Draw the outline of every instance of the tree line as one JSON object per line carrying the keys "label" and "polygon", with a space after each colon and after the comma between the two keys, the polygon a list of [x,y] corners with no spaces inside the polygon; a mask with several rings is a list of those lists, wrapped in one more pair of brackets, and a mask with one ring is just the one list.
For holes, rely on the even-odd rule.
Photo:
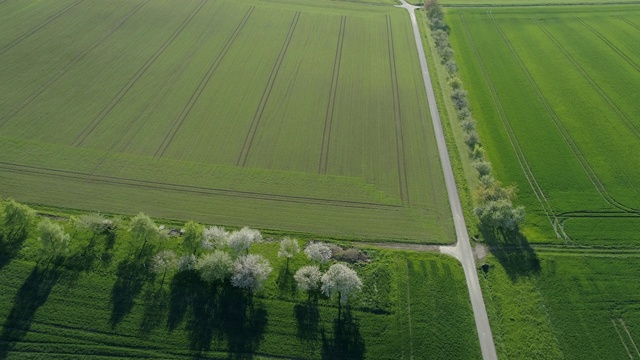
{"label": "tree line", "polygon": [[450,90],[450,97],[456,111],[457,118],[464,133],[464,142],[468,146],[469,154],[473,162],[473,166],[477,172],[479,181],[474,193],[475,205],[474,212],[479,220],[480,226],[493,229],[514,231],[525,221],[525,210],[523,206],[515,206],[513,202],[516,192],[515,186],[504,187],[500,182],[494,178],[491,163],[486,159],[485,152],[476,129],[476,120],[473,118],[466,91],[461,80],[458,76],[458,67],[454,58],[455,54],[449,43],[449,28],[444,21],[444,12],[437,0],[427,0],[424,5],[429,21],[429,25],[438,56],[441,63],[447,71],[448,83]]}

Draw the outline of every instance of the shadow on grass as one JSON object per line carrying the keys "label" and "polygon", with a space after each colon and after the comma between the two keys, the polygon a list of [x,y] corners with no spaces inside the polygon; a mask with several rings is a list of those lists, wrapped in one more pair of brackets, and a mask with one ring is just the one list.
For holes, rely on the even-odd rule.
{"label": "shadow on grass", "polygon": [[111,299],[112,307],[112,311],[110,322],[113,329],[124,317],[130,313],[134,305],[134,300],[140,293],[145,283],[149,282],[153,278],[147,267],[142,259],[134,258],[127,258],[118,264],[117,273],[117,278],[112,289]]}
{"label": "shadow on grass", "polygon": [[292,296],[296,294],[297,288],[293,273],[292,274],[290,270],[287,262],[286,266],[284,266],[279,269],[278,276],[276,280],[277,285],[281,296]]}
{"label": "shadow on grass", "polygon": [[27,238],[27,231],[16,231],[18,232],[2,235],[4,234],[0,234],[0,269],[4,268],[7,265],[16,257],[21,249],[24,242]]}
{"label": "shadow on grass", "polygon": [[333,336],[330,340],[326,335],[322,330],[322,359],[363,359],[365,352],[365,345],[359,329],[360,328],[359,321],[353,318],[350,308],[340,309],[338,316],[334,321],[333,328]]}
{"label": "shadow on grass", "polygon": [[6,359],[15,343],[21,341],[27,334],[36,311],[45,303],[54,286],[60,278],[61,272],[58,266],[52,266],[42,267],[38,265],[32,271],[24,283],[15,296],[13,306],[3,326],[0,338],[2,341],[0,344],[0,359]]}
{"label": "shadow on grass", "polygon": [[504,231],[482,228],[480,230],[491,252],[503,267],[513,282],[520,277],[539,273],[541,269],[539,259],[536,253],[530,246],[526,237],[518,231]]}
{"label": "shadow on grass", "polygon": [[296,304],[294,307],[294,311],[296,319],[297,329],[297,338],[303,341],[312,342],[317,341],[320,330],[319,325],[320,316],[318,306],[318,295],[310,295],[307,301],[301,304]]}

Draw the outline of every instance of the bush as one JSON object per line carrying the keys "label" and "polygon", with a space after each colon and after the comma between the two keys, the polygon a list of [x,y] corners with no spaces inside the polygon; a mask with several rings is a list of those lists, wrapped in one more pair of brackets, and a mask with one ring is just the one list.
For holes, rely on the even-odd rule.
{"label": "bush", "polygon": [[451,97],[456,108],[459,110],[463,109],[468,107],[467,97],[467,93],[466,91],[461,89],[457,89],[452,92]]}
{"label": "bush", "polygon": [[444,64],[449,74],[450,75],[454,75],[457,73],[458,69],[456,62],[454,60],[450,59]]}
{"label": "bush", "polygon": [[466,108],[458,109],[457,114],[457,116],[458,120],[463,121],[471,118],[472,114],[468,107],[464,107]]}
{"label": "bush", "polygon": [[492,168],[491,164],[488,162],[483,160],[479,160],[474,162],[473,163],[474,168],[478,171],[480,177],[485,176],[491,174]]}
{"label": "bush", "polygon": [[348,249],[339,251],[333,254],[333,257],[335,260],[342,261],[349,263],[368,262],[369,260],[368,258],[361,250],[353,248]]}
{"label": "bush", "polygon": [[470,148],[474,148],[476,144],[479,144],[479,139],[477,133],[474,131],[470,131],[465,134],[464,141]]}
{"label": "bush", "polygon": [[[475,132],[476,126],[476,122],[472,118],[468,118],[463,121],[460,124],[462,128],[466,133]],[[476,140],[475,142],[477,143],[478,141]]]}

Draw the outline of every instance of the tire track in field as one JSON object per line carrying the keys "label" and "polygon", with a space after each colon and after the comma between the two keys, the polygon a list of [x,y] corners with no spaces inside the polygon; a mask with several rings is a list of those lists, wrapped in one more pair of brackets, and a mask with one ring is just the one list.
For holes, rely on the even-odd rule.
{"label": "tire track in field", "polygon": [[397,166],[400,198],[403,204],[410,206],[410,201],[407,177],[406,163],[401,107],[397,74],[397,70],[395,58],[395,50],[393,34],[390,15],[386,15],[386,19],[389,66],[391,80],[394,114],[395,136],[396,144]]}
{"label": "tire track in field", "polygon": [[464,16],[460,14],[461,22],[475,56],[478,60],[479,66],[495,107],[508,137],[510,143],[521,169],[535,196],[541,206],[552,226],[557,237],[566,240],[570,240],[568,236],[559,227],[559,221],[557,216],[540,185],[523,151],[515,132],[507,115],[499,95],[492,79],[487,69],[483,58],[480,53],[473,35]]}
{"label": "tire track in field", "polygon": [[329,98],[327,105],[325,116],[325,121],[322,140],[318,171],[319,174],[327,174],[331,137],[331,132],[337,92],[338,86],[340,69],[346,22],[346,16],[342,15],[340,22],[340,27],[334,60],[333,70]]}
{"label": "tire track in field", "polygon": [[300,16],[300,11],[297,11],[294,16],[284,42],[279,53],[261,97],[259,104],[255,112],[240,153],[236,163],[237,166],[245,166],[254,140],[260,123],[270,97],[272,90],[277,78],[281,66],[288,49]]}
{"label": "tire track in field", "polygon": [[617,17],[625,22],[629,25],[633,27],[638,30],[640,30],[640,26],[632,22],[632,21],[625,17],[621,15],[617,15]]}
{"label": "tire track in field", "polygon": [[229,50],[244,27],[255,8],[255,6],[251,6],[246,13],[232,34],[227,40],[220,52],[214,60],[187,102],[178,117],[173,123],[169,131],[154,154],[154,158],[163,157],[166,151],[188,116],[208,84],[211,78],[218,68],[220,64],[224,59]]}
{"label": "tire track in field", "polygon": [[9,43],[0,48],[0,55],[2,55],[9,50],[41,29],[52,22],[57,19],[76,6],[80,4],[84,0],[77,0],[76,2],[59,11],[50,17],[42,23],[34,28],[21,35]]}
{"label": "tire track in field", "polygon": [[640,66],[630,57],[616,46],[609,40],[603,35],[593,27],[590,25],[583,19],[576,16],[575,19],[588,29],[599,38],[608,46],[622,58],[637,71],[640,72]]}
{"label": "tire track in field", "polygon": [[0,162],[0,169],[9,172],[54,177],[113,185],[127,186],[135,188],[152,189],[207,195],[214,195],[252,199],[316,205],[325,205],[350,208],[363,208],[381,210],[402,210],[402,205],[391,205],[369,202],[331,199],[289,195],[274,194],[235,190],[189,185],[178,184],[147,180],[134,179],[105,175],[90,174],[76,171],[55,169],[38,166],[27,165],[5,162]]}
{"label": "tire track in field", "polygon": [[128,92],[180,34],[187,26],[205,4],[208,0],[201,0],[200,2],[188,16],[173,33],[138,70],[134,75],[121,89],[112,99],[110,102],[78,136],[74,140],[71,145],[75,147],[81,146],[88,137],[123,99]]}
{"label": "tire track in field", "polygon": [[[575,141],[558,116],[550,105],[533,79],[531,79],[531,84],[536,94],[539,94],[539,98],[548,114],[575,155],[588,177],[603,199],[611,205],[623,211],[633,213],[640,213],[640,210],[624,205],[609,194],[608,190],[588,161],[585,156],[575,142]],[[567,51],[557,39],[538,21],[534,20],[537,25],[547,36],[566,56],[570,56]]]}
{"label": "tire track in field", "polygon": [[621,342],[625,349],[630,359],[632,359],[634,358],[631,353],[620,332],[619,331],[615,321],[612,317],[611,320],[611,321],[615,329],[615,330],[619,337]]}
{"label": "tire track in field", "polygon": [[150,0],[145,0],[135,7],[121,19],[120,19],[118,23],[110,29],[106,33],[90,46],[78,53],[73,59],[51,78],[43,84],[21,103],[16,106],[0,119],[0,127],[22,110],[59,79],[64,75],[87,55],[122,27],[126,22],[132,16]]}

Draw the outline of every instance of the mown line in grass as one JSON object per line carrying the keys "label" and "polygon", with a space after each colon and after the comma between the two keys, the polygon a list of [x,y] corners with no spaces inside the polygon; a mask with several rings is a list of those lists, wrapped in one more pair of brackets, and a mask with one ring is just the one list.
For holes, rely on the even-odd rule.
{"label": "mown line in grass", "polygon": [[640,66],[631,59],[630,57],[617,47],[609,40],[603,35],[581,18],[576,16],[575,19],[597,36],[599,38],[630,65],[637,71],[640,71]]}
{"label": "mown line in grass", "polygon": [[640,26],[632,22],[632,21],[625,17],[621,15],[616,16],[631,26],[638,30],[640,30]]}
{"label": "mown line in grass", "polygon": [[331,133],[336,100],[336,95],[338,87],[341,61],[342,57],[342,50],[344,42],[345,29],[346,25],[346,16],[342,15],[340,23],[340,27],[334,60],[333,70],[329,98],[327,105],[325,116],[325,123],[323,133],[318,172],[320,174],[326,174],[327,172],[331,138]]}
{"label": "mown line in grass", "polygon": [[254,140],[263,115],[270,97],[272,90],[277,78],[281,66],[290,44],[298,22],[301,12],[297,10],[290,25],[287,35],[272,69],[270,76],[264,89],[258,106],[256,110],[243,144],[243,146],[239,155],[236,165],[244,167],[245,166]]}
{"label": "mown line in grass", "polygon": [[493,81],[486,67],[486,65],[480,53],[475,40],[468,26],[466,18],[461,14],[459,14],[464,29],[472,49],[477,59],[486,84],[489,91],[495,107],[505,130],[520,166],[531,188],[552,226],[557,237],[568,240],[568,235],[558,228],[558,218],[554,210],[537,180],[535,175],[523,151],[513,128],[504,108],[502,101],[496,89]]}
{"label": "mown line in grass", "polygon": [[[598,192],[605,201],[611,205],[625,212],[634,213],[639,213],[640,210],[625,205],[613,197],[588,161],[582,151],[578,146],[568,130],[566,128],[555,111],[551,106],[535,81],[520,58],[516,53],[512,52],[512,56],[520,65],[523,71],[529,80],[530,85],[538,97],[545,110],[560,132],[566,142],[570,147],[576,158],[579,162],[592,183]],[[578,67],[577,62],[554,36],[550,33],[548,29],[538,21],[533,20],[544,33],[563,53],[574,65]]]}
{"label": "mown line in grass", "polygon": [[197,87],[194,91],[178,117],[172,124],[169,131],[156,151],[153,157],[163,157],[168,148],[184,122],[189,115],[192,109],[208,84],[211,78],[218,68],[220,64],[224,59],[229,50],[246,24],[249,18],[255,9],[255,6],[251,6],[245,14],[241,21],[224,45],[223,48],[212,63]]}
{"label": "mown line in grass", "polygon": [[77,147],[81,146],[84,142],[111,112],[120,102],[128,92],[164,52],[182,32],[189,24],[197,14],[206,4],[207,0],[201,0],[187,17],[172,34],[139,69],[134,75],[111,100],[107,105],[72,142],[71,145]]}
{"label": "mown line in grass", "polygon": [[76,6],[80,4],[84,0],[77,0],[76,2],[61,10],[55,14],[50,17],[42,23],[34,28],[15,39],[1,48],[0,49],[0,55],[2,55],[9,50],[47,25],[57,19]]}
{"label": "mown line in grass", "polygon": [[68,63],[51,78],[44,83],[23,101],[12,109],[0,119],[0,127],[22,110],[64,75],[75,65],[117,31],[139,10],[151,0],[145,0],[131,10],[116,24],[90,46],[80,52]]}
{"label": "mown line in grass", "polygon": [[386,205],[377,203],[307,197],[291,195],[271,194],[234,190],[188,185],[167,183],[147,180],[133,179],[104,175],[89,174],[80,172],[47,168],[43,167],[4,162],[0,162],[0,167],[5,171],[83,180],[87,181],[104,183],[108,184],[144,188],[151,188],[184,192],[206,195],[214,195],[255,199],[262,200],[319,205],[327,205],[340,207],[363,208],[386,210],[401,210],[403,207],[399,205]]}
{"label": "mown line in grass", "polygon": [[407,178],[406,161],[402,120],[401,105],[400,100],[395,53],[395,48],[390,15],[386,15],[388,53],[390,74],[394,113],[396,156],[398,172],[399,191],[400,199],[403,205],[410,206],[410,202]]}

